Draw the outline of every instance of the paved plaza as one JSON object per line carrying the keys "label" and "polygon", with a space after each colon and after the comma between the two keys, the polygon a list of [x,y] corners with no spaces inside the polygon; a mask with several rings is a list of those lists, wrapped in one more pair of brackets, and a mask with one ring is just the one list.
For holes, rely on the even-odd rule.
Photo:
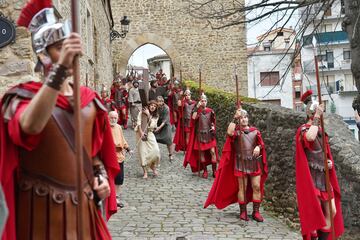
{"label": "paved plaza", "polygon": [[[263,212],[262,212],[266,222],[258,223],[251,220],[246,223],[239,221],[239,209],[236,203],[223,210],[218,210],[212,206],[207,209],[202,209],[213,180],[212,176],[205,180],[195,175],[189,170],[182,167],[183,154],[177,154],[175,160],[170,163],[165,145],[160,145],[162,160],[159,169],[159,176],[154,178],[151,171],[147,180],[142,179],[142,171],[137,158],[137,152],[135,151],[133,157],[125,162],[125,179],[123,188],[122,201],[125,207],[112,217],[109,223],[110,230],[114,240],[127,239],[177,239],[182,240],[189,239],[258,239],[279,240],[286,239],[290,240],[301,239],[300,234],[290,229],[284,224]],[[125,137],[131,148],[135,148],[135,134],[132,129],[124,130]],[[252,207],[248,205],[248,211],[251,215]]]}

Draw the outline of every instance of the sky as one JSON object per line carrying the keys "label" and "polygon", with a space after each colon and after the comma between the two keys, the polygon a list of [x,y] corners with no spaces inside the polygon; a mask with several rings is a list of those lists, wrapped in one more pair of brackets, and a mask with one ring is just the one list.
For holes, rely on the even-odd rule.
{"label": "sky", "polygon": [[[147,68],[148,67],[147,63],[147,59],[151,58],[158,55],[166,54],[162,49],[154,45],[150,44],[146,44],[135,51],[129,60],[129,64],[136,66],[142,66]],[[256,37],[266,32],[276,21],[281,15],[279,14],[275,14],[271,17],[267,19],[255,24],[255,23],[248,24],[246,27],[247,31],[247,44],[250,45],[257,43]],[[296,18],[298,17],[298,13],[296,12],[293,18],[287,23],[286,27],[290,27],[290,26],[294,28],[296,26],[297,22]],[[249,3],[249,2],[253,3],[261,0],[248,0],[245,2]],[[258,14],[262,10],[252,11],[254,15]],[[278,23],[276,26],[281,27],[284,22],[283,20],[282,22]]]}

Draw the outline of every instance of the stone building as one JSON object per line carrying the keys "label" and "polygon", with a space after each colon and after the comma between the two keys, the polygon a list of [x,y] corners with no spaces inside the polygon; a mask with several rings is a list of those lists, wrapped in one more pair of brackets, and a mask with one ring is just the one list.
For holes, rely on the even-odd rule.
{"label": "stone building", "polygon": [[315,20],[308,23],[304,16],[301,20],[304,25],[309,24],[304,35],[302,40],[303,44],[301,55],[304,73],[309,82],[305,87],[314,91],[315,95],[317,95],[316,79],[313,46],[312,41],[314,35],[317,40],[317,50],[319,70],[319,75],[321,83],[321,95],[327,111],[340,115],[347,124],[357,139],[359,137],[354,117],[354,112],[351,106],[354,98],[358,93],[355,85],[355,81],[351,71],[352,58],[350,48],[350,44],[347,33],[342,30],[342,23],[345,17],[344,1],[336,0],[327,11],[321,10],[321,14],[314,15],[320,10],[320,5],[316,4],[311,10],[309,19],[315,16]]}
{"label": "stone building", "polygon": [[293,108],[300,97],[301,93],[301,88],[296,88],[295,81],[300,81],[301,86],[301,73],[295,73],[295,70],[293,62],[296,48],[295,37],[296,34],[294,30],[289,28],[278,28],[257,37],[259,42],[255,48],[248,49],[248,96],[259,99],[259,100],[289,108]]}
{"label": "stone building", "polygon": [[163,72],[169,80],[172,75],[172,66],[170,58],[169,59],[168,55],[164,54],[165,55],[158,55],[151,58],[147,60],[150,72],[154,74],[156,74],[161,68]]}
{"label": "stone building", "polygon": [[[113,24],[111,9],[109,0],[96,1],[84,0],[80,0],[81,17],[81,28],[80,32],[84,45],[84,56],[80,59],[81,69],[81,77],[83,85],[87,85],[95,90],[100,90],[102,84],[109,86],[113,80],[112,69],[112,61],[110,39],[110,30]],[[30,34],[24,27],[17,27],[17,33],[15,42],[1,49],[0,60],[0,96],[11,86],[24,81],[37,79],[33,70],[36,61],[36,57],[32,51]],[[16,1],[0,1],[0,11],[9,19],[16,22],[22,8],[25,4],[27,0],[20,0]],[[70,18],[70,0],[53,0],[54,6],[63,18]]]}
{"label": "stone building", "polygon": [[114,65],[117,72],[124,74],[129,58],[135,50],[145,44],[150,43],[162,48],[169,56],[174,67],[174,74],[179,77],[180,66],[181,64],[184,79],[191,78],[197,79],[199,66],[202,65],[203,79],[206,84],[228,90],[234,91],[235,85],[233,78],[233,65],[237,63],[238,67],[241,87],[241,94],[247,95],[247,73],[246,50],[246,35],[244,26],[237,26],[219,30],[214,30],[209,27],[206,22],[191,17],[185,10],[186,4],[184,1],[172,0],[134,0],[132,1],[112,1],[112,8],[116,15],[114,17],[115,25],[115,29],[120,29],[120,20],[125,14],[131,20],[129,32],[125,39],[118,39],[113,42],[113,53]]}

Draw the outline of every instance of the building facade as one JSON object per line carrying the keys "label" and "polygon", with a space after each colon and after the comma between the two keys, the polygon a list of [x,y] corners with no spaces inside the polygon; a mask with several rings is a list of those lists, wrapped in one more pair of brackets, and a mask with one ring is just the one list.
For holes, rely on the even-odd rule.
{"label": "building facade", "polygon": [[302,75],[300,70],[299,72],[299,58],[295,58],[296,46],[295,31],[292,29],[282,28],[278,28],[270,32],[257,37],[259,43],[256,48],[248,49],[248,96],[256,98],[264,102],[275,104],[291,109],[296,108],[296,104],[302,92],[301,86],[302,82]]}
{"label": "building facade", "polygon": [[[316,19],[310,23],[306,31],[302,40],[303,47],[301,54],[303,68],[305,77],[308,79],[306,86],[304,83],[304,90],[311,89],[317,96],[316,77],[315,73],[314,54],[313,37],[317,39],[316,51],[319,68],[319,74],[321,85],[321,93],[327,112],[339,114],[347,124],[357,139],[358,137],[358,130],[355,123],[354,116],[354,112],[352,108],[352,102],[357,93],[355,84],[351,69],[351,53],[347,33],[343,31],[341,26],[345,15],[343,1],[338,0],[327,10],[321,10],[317,5],[311,9],[312,18]],[[306,20],[302,19],[302,24],[307,24]],[[317,12],[321,13],[315,16]],[[314,26],[318,26],[315,30]]]}
{"label": "building facade", "polygon": [[[84,46],[84,55],[80,58],[81,74],[82,84],[90,87],[95,90],[100,91],[102,84],[110,86],[113,78],[112,63],[112,54],[110,40],[110,30],[113,25],[110,3],[109,0],[94,1],[86,0],[80,0],[80,7],[81,11],[80,18],[80,33]],[[36,57],[33,52],[31,45],[31,37],[29,32],[23,27],[17,27],[16,41],[13,43],[1,49],[0,60],[1,64],[0,69],[0,96],[11,86],[21,82],[38,79],[33,70],[36,62]],[[9,19],[16,22],[21,10],[26,4],[27,0],[20,0],[9,3],[5,1],[0,2],[0,11]],[[70,18],[70,0],[53,0],[54,6],[62,18]]]}
{"label": "building facade", "polygon": [[167,79],[170,79],[172,75],[172,64],[170,59],[168,55],[164,54],[166,55],[161,55],[155,56],[147,60],[150,73],[155,75],[161,68],[162,70],[162,72],[166,75]]}

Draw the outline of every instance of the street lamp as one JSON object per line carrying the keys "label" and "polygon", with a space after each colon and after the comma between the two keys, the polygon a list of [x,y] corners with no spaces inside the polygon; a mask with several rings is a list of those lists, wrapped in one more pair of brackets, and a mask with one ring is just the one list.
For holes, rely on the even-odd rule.
{"label": "street lamp", "polygon": [[120,33],[117,31],[113,29],[111,30],[110,35],[110,40],[111,42],[117,38],[125,38],[127,33],[129,32],[129,28],[130,20],[126,17],[128,16],[124,16],[120,22],[121,24],[121,31]]}

